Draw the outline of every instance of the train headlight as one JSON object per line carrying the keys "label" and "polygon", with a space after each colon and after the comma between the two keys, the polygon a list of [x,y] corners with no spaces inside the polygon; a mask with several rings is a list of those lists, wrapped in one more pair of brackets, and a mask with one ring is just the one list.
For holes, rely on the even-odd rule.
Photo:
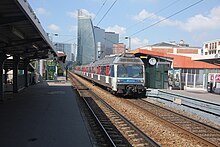
{"label": "train headlight", "polygon": [[120,83],[122,81],[118,79],[117,82]]}
{"label": "train headlight", "polygon": [[144,83],[144,80],[140,80],[141,83]]}

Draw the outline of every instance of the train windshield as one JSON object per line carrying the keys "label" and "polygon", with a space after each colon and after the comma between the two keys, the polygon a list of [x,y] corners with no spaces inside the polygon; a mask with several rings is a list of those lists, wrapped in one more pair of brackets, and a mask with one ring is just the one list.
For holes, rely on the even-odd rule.
{"label": "train windshield", "polygon": [[139,78],[143,78],[143,66],[141,65],[118,65],[117,69],[117,73],[118,77],[124,77]]}

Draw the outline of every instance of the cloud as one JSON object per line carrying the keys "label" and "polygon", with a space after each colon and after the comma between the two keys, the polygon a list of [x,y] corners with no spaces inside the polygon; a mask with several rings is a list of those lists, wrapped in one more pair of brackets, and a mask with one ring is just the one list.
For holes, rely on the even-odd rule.
{"label": "cloud", "polygon": [[79,27],[75,26],[70,26],[69,31],[70,32],[76,33],[77,32],[77,28]]}
{"label": "cloud", "polygon": [[126,33],[126,28],[124,27],[122,27],[118,25],[114,25],[113,27],[109,27],[105,29],[107,33],[108,32],[113,32],[117,33],[121,35],[125,35]]}
{"label": "cloud", "polygon": [[[89,10],[84,9],[80,9],[82,13],[82,17],[83,16],[94,18],[95,16],[95,14],[88,11]],[[72,18],[77,19],[78,17],[78,11],[77,10],[72,12],[67,12],[67,15]]]}
{"label": "cloud", "polygon": [[130,0],[130,2],[135,3],[137,3],[137,1],[140,3],[143,2],[147,2],[147,3],[151,2],[149,3],[154,3],[158,2],[158,0]]}
{"label": "cloud", "polygon": [[[219,26],[220,22],[220,6],[219,6],[210,10],[209,14],[205,16],[201,14],[198,14],[185,20],[186,21],[178,20],[174,20],[168,19],[163,21],[158,24],[160,26],[167,26],[176,27],[188,32],[201,31],[219,30],[220,28]],[[143,20],[148,18],[150,19],[154,19],[155,21],[156,22],[165,19],[165,17],[155,15],[154,13],[147,12],[144,8],[139,14],[133,17],[133,19],[140,21],[144,21]]]}
{"label": "cloud", "polygon": [[78,11],[73,11],[75,12],[67,12],[67,14],[69,17],[77,19],[78,15]]}
{"label": "cloud", "polygon": [[53,32],[59,32],[60,31],[60,27],[54,24],[50,24],[48,28]]}
{"label": "cloud", "polygon": [[220,22],[220,6],[217,7],[212,9],[208,15],[206,16],[201,15],[203,14],[199,14],[187,19],[185,22],[181,22],[179,26],[184,30],[190,32],[198,30],[219,30],[220,28],[219,26]]}
{"label": "cloud", "polygon": [[142,10],[137,14],[139,15],[133,16],[134,21],[135,20],[138,21],[142,21],[146,19],[158,19],[158,16],[157,16],[153,13],[148,12],[144,9]]}
{"label": "cloud", "polygon": [[136,37],[132,37],[131,40],[131,48],[134,49],[145,46],[149,43],[149,40],[148,39],[144,39],[142,40]]}
{"label": "cloud", "polygon": [[49,13],[46,9],[42,8],[37,8],[36,10],[36,14],[39,15],[46,15],[44,16],[49,15]]}

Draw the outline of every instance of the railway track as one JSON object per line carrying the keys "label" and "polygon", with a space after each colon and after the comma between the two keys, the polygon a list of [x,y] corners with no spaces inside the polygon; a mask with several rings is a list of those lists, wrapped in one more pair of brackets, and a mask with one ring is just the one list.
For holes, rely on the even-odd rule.
{"label": "railway track", "polygon": [[178,128],[183,130],[189,134],[190,135],[192,135],[196,137],[203,142],[204,142],[209,146],[220,146],[220,129],[218,129],[200,122],[187,117],[167,109],[154,104],[148,102],[141,99],[136,99],[138,100],[127,100],[130,102],[135,105],[135,106],[145,110],[148,113],[150,113],[158,117],[164,121],[170,123]]}
{"label": "railway track", "polygon": [[[167,139],[172,142],[170,142],[166,141],[166,137],[160,139],[160,137],[154,135],[155,133],[158,134],[157,132],[152,134],[151,131],[154,127],[153,126],[149,133],[146,128],[145,122],[139,120],[138,117],[133,117],[135,116],[130,117],[130,112],[126,113],[123,112],[125,112],[135,110],[136,114],[142,118],[141,120],[146,116],[157,118],[157,122],[161,122],[163,127],[164,126],[170,128],[174,128],[172,129],[176,132],[172,132],[176,134],[179,136],[189,136],[185,138],[190,139],[192,144],[201,146],[220,146],[220,130],[202,123],[173,112],[164,108],[151,103],[149,103],[140,99],[123,99],[113,98],[113,99],[108,96],[107,92],[101,91],[101,89],[99,90],[95,90],[94,91],[93,86],[89,86],[93,91],[98,92],[97,94],[100,96],[105,95],[110,98],[105,98],[104,98],[106,102],[108,102],[112,106],[119,111],[125,116],[131,120],[137,127],[142,128],[145,133],[150,134],[158,141],[164,145],[171,145],[172,147],[172,143],[178,144],[178,141],[182,142],[181,146],[182,145],[190,144],[190,142],[189,142],[185,144],[183,141],[179,140],[174,140],[169,137]],[[116,105],[113,103],[120,101],[120,105]],[[97,100],[94,99],[99,106],[100,107],[102,107]],[[155,129],[160,128],[161,123],[159,126],[155,125]],[[129,141],[130,143],[130,141],[126,135],[124,135]],[[127,106],[123,108],[122,108],[121,105]],[[102,108],[103,112],[106,108]],[[167,132],[169,136],[169,128],[168,130]],[[100,91],[103,94],[99,94]],[[111,122],[115,122],[112,120],[111,118]],[[107,111],[105,114],[108,115]],[[134,145],[131,143],[132,146],[136,146]],[[120,132],[123,134],[122,130]],[[165,133],[162,130],[163,134]],[[121,130],[118,128],[117,126],[118,130]],[[88,84],[90,83],[85,82]],[[107,116],[110,118],[112,117]]]}
{"label": "railway track", "polygon": [[[103,141],[99,142],[99,146],[143,146],[150,147],[161,146],[158,144],[148,136],[140,130],[118,112],[109,105],[103,100],[78,81],[72,77],[74,76],[72,75],[71,74],[71,79],[76,89],[79,93],[86,105],[89,111],[86,112],[90,113],[85,115],[89,116],[89,121],[93,123],[89,125],[93,127],[95,123],[100,128],[98,132],[102,132],[101,139],[97,139]],[[94,134],[99,134],[100,137],[100,133],[96,133]]]}

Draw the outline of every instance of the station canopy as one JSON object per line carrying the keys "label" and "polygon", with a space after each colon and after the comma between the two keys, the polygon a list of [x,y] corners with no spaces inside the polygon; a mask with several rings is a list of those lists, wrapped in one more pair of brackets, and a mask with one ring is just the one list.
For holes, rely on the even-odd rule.
{"label": "station canopy", "polygon": [[[6,54],[8,56],[18,56],[22,60],[26,59],[30,60],[41,59],[45,59],[49,57],[56,57],[57,55],[47,33],[43,29],[41,25],[39,20],[32,9],[27,0],[1,0],[0,3],[0,53]],[[8,68],[13,65],[7,63]]]}

